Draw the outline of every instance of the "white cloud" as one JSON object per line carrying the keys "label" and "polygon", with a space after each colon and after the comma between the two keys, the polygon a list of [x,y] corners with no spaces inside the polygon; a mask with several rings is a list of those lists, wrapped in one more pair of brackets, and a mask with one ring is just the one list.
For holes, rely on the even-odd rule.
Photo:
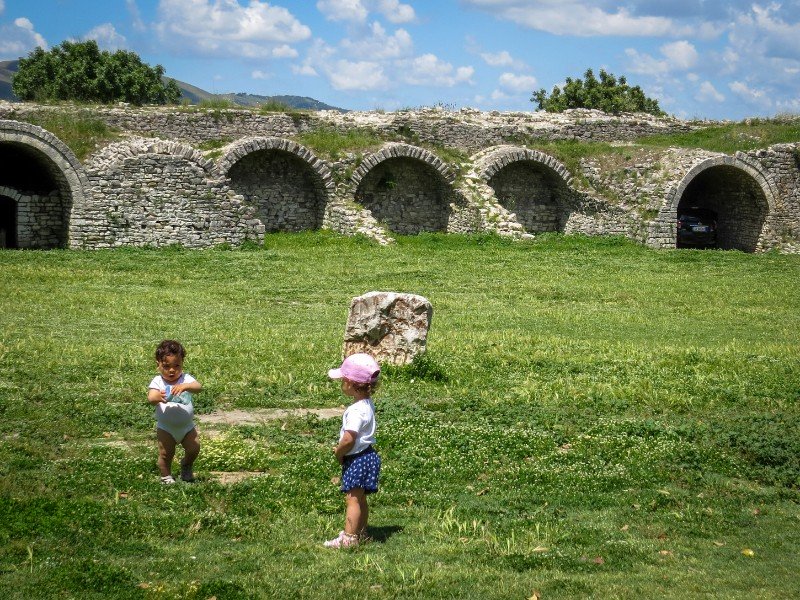
{"label": "white cloud", "polygon": [[0,14],[2,14],[4,10],[5,6],[4,5],[4,1],[2,0],[0,0]]}
{"label": "white cloud", "polygon": [[671,70],[687,70],[693,68],[697,62],[698,58],[698,53],[695,47],[687,41],[683,40],[663,45],[660,49],[661,53],[665,56]]}
{"label": "white cloud", "polygon": [[281,57],[292,56],[286,49],[288,45],[306,40],[311,37],[311,30],[297,19],[286,9],[258,0],[252,0],[245,8],[234,0],[161,0],[158,9],[160,21],[155,28],[162,41],[176,49],[213,56],[256,58]]}
{"label": "white cloud", "polygon": [[500,67],[513,68],[517,70],[522,70],[527,69],[527,65],[522,61],[516,59],[507,51],[504,50],[496,53],[480,53],[481,58],[490,66],[495,67]]}
{"label": "white cloud", "polygon": [[781,16],[777,14],[782,8],[781,4],[774,2],[764,7],[754,3],[750,13],[739,15],[733,27],[730,38],[734,47],[743,47],[769,58],[781,58],[800,59],[800,22],[789,23]]}
{"label": "white cloud", "polygon": [[292,65],[292,71],[294,74],[315,77],[320,75],[311,65],[307,64],[300,65]]}
{"label": "white cloud", "polygon": [[371,11],[383,15],[386,19],[395,24],[412,22],[416,17],[413,7],[407,4],[403,4],[398,0],[319,0],[316,4],[317,8],[328,20],[358,23],[365,23]]}
{"label": "white cloud", "polygon": [[48,47],[46,40],[36,31],[30,19],[24,18],[18,18],[11,24],[0,26],[0,59],[13,59],[24,57],[37,47],[41,47],[46,50]]}
{"label": "white cloud", "polygon": [[413,7],[407,4],[400,3],[399,0],[379,0],[377,3],[377,9],[382,14],[391,22],[396,24],[413,22],[416,17]]}
{"label": "white cloud", "polygon": [[661,16],[638,15],[631,13],[629,9],[609,3],[607,10],[597,5],[606,3],[575,0],[535,0],[524,2],[517,0],[465,0],[466,4],[483,9],[502,19],[511,21],[522,26],[559,35],[600,36],[671,36],[683,34],[687,28],[680,28],[673,19]]}
{"label": "white cloud", "polygon": [[635,74],[658,76],[677,71],[684,71],[693,68],[697,63],[699,55],[695,47],[687,41],[678,41],[663,45],[659,49],[663,58],[656,58],[648,54],[640,54],[637,50],[630,48],[626,49],[625,54],[632,60],[627,69]]}
{"label": "white cloud", "polygon": [[364,61],[355,62],[344,60],[338,60],[327,73],[331,85],[338,90],[370,90],[383,89],[388,86],[389,81],[384,72],[383,66],[376,62]]}
{"label": "white cloud", "polygon": [[694,96],[697,101],[702,102],[712,102],[721,103],[725,101],[725,96],[718,92],[712,83],[708,81],[704,81],[700,86],[696,95]]}
{"label": "white cloud", "polygon": [[269,79],[269,74],[263,71],[259,70],[254,70],[251,74],[252,79],[259,80]]}
{"label": "white cloud", "polygon": [[505,90],[516,92],[531,92],[537,87],[537,81],[535,77],[526,75],[519,75],[507,72],[501,75],[499,79],[499,85]]}
{"label": "white cloud", "polygon": [[732,92],[746,103],[764,108],[768,108],[772,106],[772,102],[765,90],[753,88],[741,81],[735,81],[728,85]]}
{"label": "white cloud", "polygon": [[387,35],[386,31],[378,22],[374,22],[370,28],[371,35],[357,40],[346,39],[342,41],[342,48],[352,57],[368,57],[372,60],[379,60],[407,56],[413,51],[413,40],[407,31],[399,28],[393,35]]}
{"label": "white cloud", "polygon": [[113,25],[109,23],[105,23],[95,27],[84,36],[84,39],[97,41],[98,45],[105,50],[114,51],[125,48],[127,44],[126,38],[117,32]]}
{"label": "white cloud", "polygon": [[286,44],[276,47],[272,50],[271,55],[275,58],[297,58],[299,55],[297,51],[292,47]]}
{"label": "white cloud", "polygon": [[126,6],[131,18],[133,29],[138,32],[144,32],[148,29],[141,16],[136,0],[126,0]]}
{"label": "white cloud", "polygon": [[475,72],[472,66],[454,68],[453,65],[429,53],[406,61],[399,62],[402,81],[410,85],[429,85],[441,87],[451,87],[461,83],[472,83],[471,78]]}
{"label": "white cloud", "polygon": [[335,21],[342,21],[365,22],[369,13],[361,0],[319,0],[316,5],[318,10],[325,15],[328,20]]}

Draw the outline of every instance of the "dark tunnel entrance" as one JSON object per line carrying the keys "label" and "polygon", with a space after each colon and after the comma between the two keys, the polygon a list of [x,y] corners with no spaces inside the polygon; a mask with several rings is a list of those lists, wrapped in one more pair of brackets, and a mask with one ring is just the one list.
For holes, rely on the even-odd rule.
{"label": "dark tunnel entrance", "polygon": [[0,228],[3,232],[0,239],[6,248],[32,248],[45,249],[66,247],[69,234],[69,221],[72,203],[72,194],[65,175],[49,156],[34,147],[16,142],[0,142],[0,164],[4,165],[0,173]]}
{"label": "dark tunnel entrance", "polygon": [[17,203],[10,197],[0,195],[0,249],[18,248],[17,237]]}
{"label": "dark tunnel entrance", "polygon": [[765,193],[753,177],[741,169],[731,165],[721,165],[708,168],[694,178],[686,188],[679,201],[677,209],[677,219],[683,223],[679,225],[676,247],[696,247],[691,229],[699,230],[695,234],[706,234],[705,227],[713,227],[716,235],[705,239],[701,246],[752,252],[756,250],[769,208]]}

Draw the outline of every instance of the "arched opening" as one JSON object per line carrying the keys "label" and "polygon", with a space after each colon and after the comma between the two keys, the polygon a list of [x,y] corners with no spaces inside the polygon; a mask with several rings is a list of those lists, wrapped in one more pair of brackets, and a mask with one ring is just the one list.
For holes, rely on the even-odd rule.
{"label": "arched opening", "polygon": [[564,179],[551,169],[537,161],[521,160],[510,164],[496,172],[488,181],[501,205],[509,211],[515,213],[518,221],[524,228],[526,232],[532,234],[563,231],[568,215],[567,211],[569,190]]}
{"label": "arched opening", "polygon": [[[69,235],[69,218],[72,202],[72,194],[64,174],[49,156],[33,147],[19,142],[0,142],[0,164],[4,165],[0,173],[0,189],[5,190],[4,212],[4,222],[8,222],[12,209],[7,207],[10,200],[13,204],[14,247],[47,249],[66,247]],[[6,228],[7,248],[10,229]]]}
{"label": "arched opening", "polygon": [[[736,249],[751,253],[756,250],[769,207],[766,196],[756,180],[750,175],[741,169],[731,165],[717,165],[702,171],[689,183],[680,198],[677,208],[677,219],[689,215],[699,215],[701,223],[691,226],[703,228],[713,221],[711,225],[715,230],[715,235],[698,245],[723,249]],[[677,247],[695,247],[691,233],[687,232],[685,224],[679,227],[676,243]]]}
{"label": "arched opening", "polygon": [[13,248],[17,248],[17,203],[10,197],[0,195],[0,249]]}
{"label": "arched opening", "polygon": [[326,189],[319,175],[303,160],[291,152],[272,149],[254,151],[239,160],[228,171],[231,189],[236,193],[244,196],[247,203],[257,208],[257,215],[264,225],[266,232],[314,230],[322,227],[327,196]]}
{"label": "arched opening", "polygon": [[395,157],[380,162],[363,177],[355,193],[355,200],[371,212],[375,219],[386,224],[391,231],[403,235],[413,235],[425,232],[441,232],[447,230],[451,211],[450,204],[451,189],[441,173],[424,161],[406,157]]}

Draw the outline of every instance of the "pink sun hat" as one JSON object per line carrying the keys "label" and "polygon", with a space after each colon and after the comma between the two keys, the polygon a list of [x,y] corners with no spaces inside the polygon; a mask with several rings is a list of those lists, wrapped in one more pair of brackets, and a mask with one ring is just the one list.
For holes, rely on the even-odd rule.
{"label": "pink sun hat", "polygon": [[328,370],[328,376],[332,379],[340,379],[344,378],[355,383],[375,383],[378,379],[380,372],[380,367],[373,357],[364,353],[357,353],[349,356],[344,360],[339,368]]}

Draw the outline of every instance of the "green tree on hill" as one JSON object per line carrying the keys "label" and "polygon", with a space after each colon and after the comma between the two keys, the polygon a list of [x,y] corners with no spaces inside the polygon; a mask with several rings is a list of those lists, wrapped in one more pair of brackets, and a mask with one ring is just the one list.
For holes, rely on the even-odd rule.
{"label": "green tree on hill", "polygon": [[550,112],[562,112],[568,109],[580,108],[595,109],[614,114],[625,112],[643,112],[660,116],[665,114],[659,106],[658,101],[647,97],[639,86],[630,87],[624,76],[617,78],[601,68],[599,81],[590,68],[584,73],[584,79],[567,78],[563,89],[555,85],[549,97],[544,89],[534,92],[531,101],[538,103],[538,109]]}
{"label": "green tree on hill", "polygon": [[21,100],[36,101],[70,100],[74,101],[109,103],[120,101],[128,102],[136,105],[177,103],[181,94],[176,82],[171,79],[166,83],[161,79],[166,70],[160,65],[152,67],[142,62],[135,52],[119,50],[113,53],[99,49],[96,41],[88,40],[81,42],[64,41],[47,52],[38,47],[25,58],[20,59],[18,71],[14,76],[12,86],[14,92]]}

